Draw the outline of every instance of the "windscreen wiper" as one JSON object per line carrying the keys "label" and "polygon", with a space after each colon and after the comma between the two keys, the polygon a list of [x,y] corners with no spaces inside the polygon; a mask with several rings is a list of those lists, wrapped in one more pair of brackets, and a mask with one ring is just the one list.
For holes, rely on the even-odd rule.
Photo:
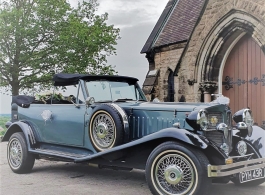
{"label": "windscreen wiper", "polygon": [[99,100],[101,101],[96,101],[96,103],[100,103],[113,102],[110,100]]}
{"label": "windscreen wiper", "polygon": [[129,101],[133,101],[133,99],[125,98],[120,98],[122,99],[117,99],[113,102],[117,102],[122,101],[122,102]]}

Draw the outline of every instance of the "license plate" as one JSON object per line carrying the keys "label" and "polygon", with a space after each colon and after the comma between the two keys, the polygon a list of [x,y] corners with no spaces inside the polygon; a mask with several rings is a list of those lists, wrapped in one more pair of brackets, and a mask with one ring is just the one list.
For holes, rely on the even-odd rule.
{"label": "license plate", "polygon": [[254,180],[265,178],[265,168],[257,168],[255,169],[242,172],[239,174],[240,182],[241,183],[243,183]]}

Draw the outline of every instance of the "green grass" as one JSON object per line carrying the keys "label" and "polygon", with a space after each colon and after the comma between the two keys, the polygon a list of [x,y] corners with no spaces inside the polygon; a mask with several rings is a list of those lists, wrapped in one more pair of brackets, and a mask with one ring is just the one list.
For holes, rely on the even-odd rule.
{"label": "green grass", "polygon": [[0,130],[0,136],[4,135],[4,134],[6,131],[5,123],[8,121],[10,121],[10,117],[0,116],[0,127],[1,127],[5,130]]}

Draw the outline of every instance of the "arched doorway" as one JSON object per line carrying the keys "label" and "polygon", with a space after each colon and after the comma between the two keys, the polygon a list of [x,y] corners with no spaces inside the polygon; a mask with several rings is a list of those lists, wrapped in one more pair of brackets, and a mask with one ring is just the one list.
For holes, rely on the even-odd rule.
{"label": "arched doorway", "polygon": [[257,125],[265,127],[265,56],[263,52],[259,46],[255,41],[250,35],[244,35],[238,42],[231,51],[224,66],[222,81],[223,79],[223,83],[222,94],[230,98],[230,106],[233,112],[235,112],[245,107],[249,107],[253,112],[255,122]]}

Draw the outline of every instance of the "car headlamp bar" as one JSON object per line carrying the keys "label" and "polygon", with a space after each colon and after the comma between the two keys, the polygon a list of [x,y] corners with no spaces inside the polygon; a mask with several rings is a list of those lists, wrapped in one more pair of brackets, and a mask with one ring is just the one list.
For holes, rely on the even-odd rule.
{"label": "car headlamp bar", "polygon": [[249,109],[245,109],[243,112],[242,118],[244,123],[245,122],[247,125],[248,126],[253,126],[254,122],[252,114],[252,111]]}
{"label": "car headlamp bar", "polygon": [[203,109],[199,111],[197,115],[197,124],[199,124],[202,130],[206,131],[208,127],[209,122],[208,119],[208,114],[206,110]]}

